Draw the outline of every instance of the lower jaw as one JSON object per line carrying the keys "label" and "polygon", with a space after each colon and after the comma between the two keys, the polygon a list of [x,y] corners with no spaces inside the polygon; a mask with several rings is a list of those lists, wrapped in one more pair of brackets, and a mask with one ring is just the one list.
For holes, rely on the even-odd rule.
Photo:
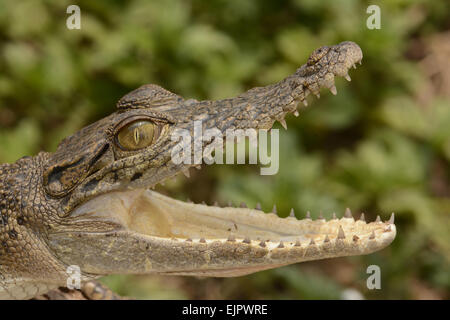
{"label": "lower jaw", "polygon": [[95,219],[109,219],[119,224],[126,230],[140,234],[165,239],[172,239],[188,241],[202,241],[233,240],[265,241],[269,243],[290,242],[320,242],[337,239],[341,227],[345,235],[352,237],[356,235],[360,239],[370,238],[374,232],[375,236],[383,234],[390,223],[377,222],[367,223],[363,220],[355,221],[353,217],[334,218],[328,221],[324,219],[312,220],[308,218],[299,220],[294,217],[281,218],[273,213],[265,213],[261,210],[244,208],[210,206],[179,201],[150,190],[139,189],[131,191],[115,192],[99,196],[79,207],[72,213],[72,217]]}
{"label": "lower jaw", "polygon": [[[272,213],[266,213],[255,209],[227,207],[223,208],[179,201],[149,190],[138,190],[110,193],[95,198],[80,206],[72,213],[72,217],[78,220],[109,220],[121,226],[120,231],[110,233],[106,241],[106,236],[95,233],[83,233],[84,243],[80,244],[80,235],[74,241],[63,237],[55,238],[59,245],[83,252],[93,252],[92,245],[101,241],[104,245],[96,245],[99,252],[90,260],[86,257],[79,262],[85,264],[82,269],[94,273],[153,273],[213,276],[236,276],[298,262],[343,256],[367,254],[382,249],[392,242],[396,234],[396,228],[392,221],[367,223],[361,219],[357,221],[348,216],[338,219],[325,220],[297,219],[293,217],[281,218]],[[85,261],[96,261],[105,260],[96,266]],[[109,270],[102,270],[106,265]]]}

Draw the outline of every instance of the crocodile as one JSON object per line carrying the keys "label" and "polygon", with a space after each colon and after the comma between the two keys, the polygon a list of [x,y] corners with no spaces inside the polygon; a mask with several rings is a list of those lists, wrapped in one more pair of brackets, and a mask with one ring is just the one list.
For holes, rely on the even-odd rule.
{"label": "crocodile", "polygon": [[[349,70],[362,60],[362,50],[355,42],[346,41],[336,45],[317,48],[295,73],[272,85],[254,88],[236,97],[214,101],[187,99],[153,84],[144,85],[120,98],[115,112],[62,140],[54,153],[42,152],[32,157],[26,156],[13,163],[0,165],[0,299],[29,299],[66,285],[69,266],[78,266],[82,284],[109,274],[150,274],[234,277],[305,261],[345,256],[368,254],[386,247],[394,240],[396,233],[393,215],[386,221],[365,222],[364,215],[355,220],[348,209],[341,219],[335,216],[327,221],[321,217],[313,221],[309,214],[304,219],[297,219],[294,212],[287,218],[256,208],[196,204],[177,200],[156,192],[151,188],[181,173],[188,175],[190,168],[199,164],[172,161],[172,152],[178,142],[170,137],[177,130],[182,129],[194,136],[194,122],[201,121],[202,129],[217,128],[222,134],[228,129],[271,129],[276,120],[286,127],[284,117],[290,113],[298,116],[298,110],[307,105],[307,97],[312,93],[319,98],[321,88],[327,88],[336,95],[335,76],[345,77],[350,82]],[[213,142],[202,141],[204,148]]]}

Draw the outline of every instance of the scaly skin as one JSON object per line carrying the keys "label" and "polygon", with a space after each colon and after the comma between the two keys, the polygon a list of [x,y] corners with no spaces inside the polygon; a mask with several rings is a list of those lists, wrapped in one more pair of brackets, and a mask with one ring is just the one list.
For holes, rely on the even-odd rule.
{"label": "scaly skin", "polygon": [[[237,276],[299,262],[342,256],[367,254],[385,247],[395,238],[396,230],[393,221],[366,223],[363,217],[356,222],[349,212],[341,219],[298,220],[294,217],[280,218],[274,214],[265,214],[257,209],[208,206],[183,202],[166,197],[147,189],[182,172],[186,174],[191,164],[175,164],[171,159],[171,152],[178,141],[171,141],[171,134],[178,129],[187,129],[193,137],[193,120],[202,120],[203,130],[214,127],[224,134],[227,129],[269,129],[277,119],[285,126],[284,118],[287,113],[299,114],[296,109],[299,101],[306,105],[306,98],[311,92],[318,97],[320,88],[329,88],[335,95],[334,76],[343,76],[349,80],[348,70],[363,58],[361,49],[351,41],[332,46],[320,48],[313,52],[307,63],[290,76],[276,84],[253,89],[235,98],[216,101],[187,100],[155,85],[145,85],[123,97],[118,103],[118,111],[63,140],[54,154],[42,152],[36,156],[23,158],[15,163],[0,165],[0,298],[17,299],[30,298],[67,283],[66,267],[77,264],[81,269],[83,282],[110,274],[124,273],[143,274],[150,273],[213,276]],[[131,150],[121,145],[119,133],[126,132],[126,125],[135,120],[147,121],[157,133],[154,140]],[[203,148],[210,143],[203,142]]]}

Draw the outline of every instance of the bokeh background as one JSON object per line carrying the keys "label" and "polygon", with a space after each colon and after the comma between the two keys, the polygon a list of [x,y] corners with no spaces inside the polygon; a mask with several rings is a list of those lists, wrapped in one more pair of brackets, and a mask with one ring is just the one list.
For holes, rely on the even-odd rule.
{"label": "bokeh background", "polygon": [[[351,71],[352,83],[337,79],[338,96],[323,91],[321,100],[309,98],[310,105],[299,118],[287,117],[288,131],[280,131],[280,172],[274,176],[260,176],[258,166],[214,166],[192,171],[190,179],[179,177],[158,190],[182,200],[188,197],[196,202],[247,202],[251,208],[259,201],[267,212],[276,204],[280,216],[286,216],[292,206],[300,218],[309,209],[315,218],[322,212],[328,219],[335,210],[340,216],[348,205],[358,218],[362,211],[370,221],[380,214],[386,220],[392,211],[396,212],[397,237],[390,247],[372,255],[304,263],[237,278],[201,278],[146,276],[110,276],[102,280],[119,293],[137,298],[160,299],[211,298],[336,299],[360,296],[369,299],[449,299],[450,288],[450,2],[446,0],[413,0],[375,1],[381,8],[381,30],[369,30],[366,26],[368,2],[355,0],[194,0],[70,1],[0,0],[0,162],[12,162],[25,155],[33,155],[41,150],[54,151],[59,141],[84,126],[114,111],[116,101],[124,94],[145,83],[156,83],[187,98],[216,99],[233,96],[253,87],[273,83],[294,72],[316,47],[348,40],[356,41],[364,51],[363,65]],[[77,3],[81,9],[81,30],[67,30],[66,25],[66,7]],[[382,290],[368,290],[366,268],[372,264],[380,265],[382,275]]]}

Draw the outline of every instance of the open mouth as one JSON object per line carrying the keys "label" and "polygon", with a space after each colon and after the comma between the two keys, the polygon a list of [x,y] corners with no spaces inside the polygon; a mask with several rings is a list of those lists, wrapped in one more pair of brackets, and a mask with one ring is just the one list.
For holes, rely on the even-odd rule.
{"label": "open mouth", "polygon": [[[126,229],[143,235],[165,239],[199,242],[204,241],[227,241],[231,240],[251,242],[265,242],[269,248],[277,246],[281,243],[294,245],[300,243],[308,244],[312,241],[321,244],[327,237],[329,241],[338,239],[341,229],[341,237],[347,235],[351,236],[355,235],[361,239],[367,239],[387,232],[388,226],[381,222],[365,223],[364,218],[355,221],[353,217],[347,215],[340,219],[335,218],[329,221],[322,219],[312,220],[308,218],[300,220],[294,217],[281,218],[273,213],[266,213],[257,209],[211,206],[180,201],[150,190],[137,189],[132,191],[114,192],[100,196],[89,201],[75,210],[72,216],[89,214],[99,218],[112,219]],[[390,233],[394,228],[390,226]]]}
{"label": "open mouth", "polygon": [[[294,217],[281,218],[273,213],[266,213],[257,209],[210,206],[179,201],[150,190],[138,189],[133,191],[114,192],[99,196],[78,207],[71,215],[78,220],[91,219],[111,221],[120,226],[121,232],[126,232],[153,246],[177,248],[181,250],[198,250],[219,255],[221,251],[224,256],[217,259],[221,262],[216,265],[212,262],[200,268],[179,267],[172,271],[166,269],[164,273],[189,274],[195,269],[195,274],[219,276],[233,276],[297,262],[339,256],[367,254],[389,245],[395,237],[396,231],[392,215],[389,221],[383,222],[378,218],[375,222],[367,223],[363,215],[356,221],[348,210],[342,218],[333,217],[329,222],[322,218],[313,220],[309,217],[298,219]],[[249,253],[249,258],[241,261],[242,255],[238,250]],[[223,259],[236,260],[228,265],[223,263]]]}
{"label": "open mouth", "polygon": [[[65,252],[60,258],[68,264],[79,264],[84,272],[96,275],[116,273],[157,273],[187,275],[236,276],[299,262],[344,256],[368,254],[386,247],[392,242],[396,234],[393,214],[388,221],[382,222],[380,218],[367,224],[363,213],[356,221],[348,209],[340,219],[335,215],[328,221],[322,218],[312,220],[309,215],[302,219],[297,219],[294,214],[286,218],[280,218],[274,213],[266,213],[258,209],[210,206],[179,201],[162,195],[146,188],[169,178],[169,174],[154,175],[154,171],[138,172],[134,169],[130,184],[122,184],[130,190],[122,191],[102,189],[103,195],[93,192],[88,199],[85,193],[80,193],[85,200],[70,213],[70,218],[64,232],[50,234],[50,243],[56,253]],[[259,102],[260,109],[254,110],[254,119],[259,119],[251,128],[271,127],[276,119],[285,127],[284,117],[288,112],[297,115],[297,104],[301,101],[306,106],[306,98],[311,92],[320,98],[319,89],[326,86],[335,95],[334,76],[343,76],[349,81],[348,70],[362,60],[362,51],[355,43],[345,42],[335,47],[322,47],[312,54],[307,64],[298,69],[293,78],[287,78],[274,87],[268,96],[279,96],[278,88],[289,89],[289,97],[284,108],[278,108],[277,114],[263,109],[272,104],[264,100]],[[126,135],[139,124],[152,142],[155,133],[146,121],[131,122],[118,137],[120,143],[128,145],[134,136]],[[131,95],[131,101],[141,97],[145,90],[151,90],[146,87]],[[92,181],[95,188],[97,177],[93,176],[84,186],[89,192]],[[251,91],[252,100],[258,97],[257,91]],[[236,102],[236,110],[248,110],[240,105]],[[292,91],[291,85],[300,88],[298,92]],[[303,80],[299,85],[296,81],[297,76]],[[271,114],[258,118],[258,113]],[[80,256],[77,252],[84,252],[85,256]],[[186,170],[176,168],[178,173]],[[155,181],[149,184],[146,178]],[[125,171],[122,175],[131,175]]]}

